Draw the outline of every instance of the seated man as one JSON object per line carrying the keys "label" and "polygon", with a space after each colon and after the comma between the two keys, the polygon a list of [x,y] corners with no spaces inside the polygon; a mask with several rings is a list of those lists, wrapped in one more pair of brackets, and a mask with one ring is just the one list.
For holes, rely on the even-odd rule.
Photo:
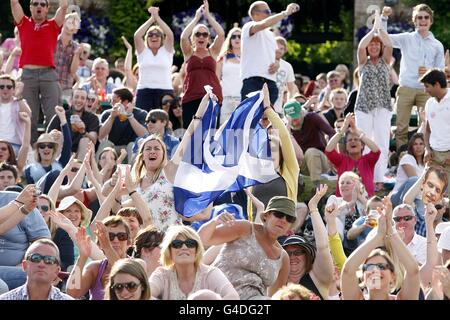
{"label": "seated man", "polygon": [[[88,145],[91,140],[94,146],[97,142],[99,127],[99,120],[97,116],[89,112],[85,111],[87,96],[87,92],[81,89],[75,89],[72,93],[72,97],[70,103],[70,109],[66,113],[67,123],[71,129],[72,151],[77,153],[77,159],[83,160],[88,149]],[[61,130],[60,120],[58,115],[55,115],[50,122],[47,128],[47,133],[54,129]]]}
{"label": "seated man", "polygon": [[99,132],[99,139],[106,139],[100,145],[98,149],[98,153],[106,147],[112,147],[119,153],[122,148],[126,149],[128,154],[128,163],[131,163],[132,151],[135,139],[148,133],[144,123],[148,112],[136,107],[132,104],[133,98],[132,92],[127,87],[113,90],[113,101],[114,105],[112,109],[104,111],[100,116],[101,126]]}
{"label": "seated man", "polygon": [[344,111],[346,107],[347,97],[347,93],[344,89],[340,88],[339,88],[332,90],[330,95],[331,105],[331,109],[324,113],[324,115],[330,125],[330,126],[334,127],[336,120],[341,119],[344,117]]}

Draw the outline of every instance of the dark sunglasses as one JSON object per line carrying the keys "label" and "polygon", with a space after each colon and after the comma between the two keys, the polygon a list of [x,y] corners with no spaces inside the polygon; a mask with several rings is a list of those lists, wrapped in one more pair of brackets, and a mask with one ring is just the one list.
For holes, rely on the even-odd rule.
{"label": "dark sunglasses", "polygon": [[416,16],[416,18],[420,20],[424,19],[425,20],[429,20],[430,18],[430,16],[428,15],[426,16]]}
{"label": "dark sunglasses", "polygon": [[32,2],[32,4],[31,2],[32,6],[36,7],[40,6],[42,7],[46,7],[47,5],[47,3],[45,2]]}
{"label": "dark sunglasses", "polygon": [[391,266],[389,264],[385,263],[374,263],[370,264],[364,264],[362,268],[363,271],[373,271],[374,269],[383,270],[389,270],[393,271]]}
{"label": "dark sunglasses", "polygon": [[241,35],[237,34],[235,34],[231,36],[230,39],[241,39]]}
{"label": "dark sunglasses", "polygon": [[289,216],[281,212],[275,211],[272,212],[272,213],[275,217],[279,219],[286,218],[287,222],[292,223],[294,223],[296,221],[296,217]]}
{"label": "dark sunglasses", "polygon": [[162,34],[161,33],[157,33],[152,32],[148,33],[148,38],[155,37],[162,37]]}
{"label": "dark sunglasses", "polygon": [[185,244],[187,248],[196,248],[198,247],[198,243],[196,240],[192,239],[186,239],[185,241],[176,239],[171,242],[171,247],[177,249],[183,248],[182,247],[184,243]]}
{"label": "dark sunglasses", "polygon": [[52,149],[54,148],[54,145],[50,143],[46,144],[42,143],[44,144],[39,144],[38,147],[39,149],[43,149],[47,148]]}
{"label": "dark sunglasses", "polygon": [[302,249],[298,249],[293,251],[287,251],[286,249],[286,251],[288,255],[289,256],[293,255],[294,256],[301,256],[305,254],[306,252]]}
{"label": "dark sunglasses", "polygon": [[197,32],[193,35],[195,35],[195,37],[202,37],[206,38],[209,37],[209,33],[207,32]]}
{"label": "dark sunglasses", "polygon": [[50,211],[49,210],[49,206],[47,205],[42,205],[38,207],[38,209],[44,212]]}
{"label": "dark sunglasses", "polygon": [[124,232],[115,233],[109,232],[109,240],[112,241],[117,237],[118,240],[120,241],[124,241],[128,240],[128,234]]}
{"label": "dark sunglasses", "polygon": [[39,263],[43,260],[45,264],[50,265],[60,264],[58,258],[54,256],[42,255],[38,253],[35,253],[28,255],[26,259],[27,260],[34,263]]}
{"label": "dark sunglasses", "polygon": [[6,88],[6,89],[10,90],[14,88],[14,86],[12,85],[0,85],[0,89],[2,89],[2,90]]}
{"label": "dark sunglasses", "polygon": [[123,291],[123,289],[126,289],[128,292],[133,293],[136,291],[141,284],[139,283],[131,282],[127,282],[129,283],[116,283],[112,285],[111,284],[111,289],[119,293]]}
{"label": "dark sunglasses", "polygon": [[396,216],[398,217],[393,217],[393,220],[398,223],[399,222],[403,221],[402,220],[406,221],[410,221],[415,217],[411,215],[407,215],[407,216],[400,217]]}
{"label": "dark sunglasses", "polygon": [[76,167],[72,167],[71,170],[71,172],[75,173],[79,171],[80,168]]}
{"label": "dark sunglasses", "polygon": [[149,119],[147,123],[151,122],[151,123],[155,124],[158,120],[159,119],[152,118],[150,119]]}

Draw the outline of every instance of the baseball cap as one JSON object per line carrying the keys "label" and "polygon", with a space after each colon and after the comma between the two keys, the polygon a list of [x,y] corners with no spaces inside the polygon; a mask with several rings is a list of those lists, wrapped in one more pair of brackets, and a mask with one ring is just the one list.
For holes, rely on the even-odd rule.
{"label": "baseball cap", "polygon": [[286,103],[283,108],[284,112],[285,115],[291,117],[289,118],[295,119],[299,117],[301,113],[302,108],[300,103],[299,102],[294,100]]}
{"label": "baseball cap", "polygon": [[306,250],[311,257],[313,262],[316,256],[316,247],[307,241],[302,237],[298,235],[290,235],[283,241],[282,246],[283,247],[290,245],[296,245],[300,246]]}

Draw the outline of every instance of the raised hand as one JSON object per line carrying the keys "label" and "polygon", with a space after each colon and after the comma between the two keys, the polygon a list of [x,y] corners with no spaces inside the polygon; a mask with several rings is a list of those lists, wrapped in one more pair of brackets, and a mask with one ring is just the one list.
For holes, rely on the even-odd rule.
{"label": "raised hand", "polygon": [[326,193],[328,189],[328,185],[324,184],[322,184],[318,187],[320,188],[316,188],[316,192],[315,194],[310,200],[308,204],[309,210],[311,211],[317,209],[318,204],[320,200]]}
{"label": "raised hand", "polygon": [[55,106],[55,112],[58,116],[58,117],[60,120],[60,122],[63,122],[64,119],[66,122],[66,113],[65,109],[61,106]]}
{"label": "raised hand", "polygon": [[264,108],[269,108],[271,106],[270,99],[270,95],[267,84],[265,82],[262,89],[264,95],[264,99],[263,102]]}
{"label": "raised hand", "polygon": [[231,214],[227,212],[225,212],[215,217],[213,220],[217,222],[217,224],[220,224],[224,226],[232,226],[236,220],[234,216],[234,215]]}
{"label": "raised hand", "polygon": [[22,49],[20,47],[16,47],[12,50],[11,54],[16,57],[21,55],[22,53]]}
{"label": "raised hand", "polygon": [[132,49],[132,46],[125,37],[126,36],[122,36],[121,38],[124,44],[127,49],[128,50]]}
{"label": "raised hand", "polygon": [[23,111],[18,113],[19,117],[20,120],[28,124],[31,124],[31,119],[28,113]]}
{"label": "raised hand", "polygon": [[382,10],[382,15],[386,17],[390,16],[392,13],[392,8],[388,6],[384,6]]}
{"label": "raised hand", "polygon": [[86,233],[85,229],[80,227],[79,229],[78,227],[78,232],[76,233],[75,240],[79,250],[79,256],[82,257],[87,258],[91,255],[92,251],[92,246],[91,241],[89,237]]}
{"label": "raised hand", "polygon": [[159,7],[152,7],[154,6],[148,8],[148,10],[149,14],[154,18],[156,18],[159,14]]}
{"label": "raised hand", "polygon": [[66,231],[73,227],[74,225],[72,221],[61,213],[62,212],[49,211],[49,215],[51,220],[62,229]]}
{"label": "raised hand", "polygon": [[325,217],[324,217],[327,223],[333,219],[336,219],[339,213],[339,205],[338,207],[337,203],[331,203],[330,205],[325,208]]}
{"label": "raised hand", "polygon": [[244,191],[247,195],[252,201],[252,202],[256,209],[256,212],[263,212],[264,210],[264,203],[261,201],[255,196],[252,193],[249,189],[250,188],[245,188]]}
{"label": "raised hand", "polygon": [[287,7],[285,12],[286,12],[287,15],[291,15],[296,12],[300,10],[300,5],[299,5],[295,3],[290,3]]}
{"label": "raised hand", "polygon": [[209,5],[208,0],[204,0],[203,3],[203,14],[206,19],[210,14],[209,7]]}
{"label": "raised hand", "polygon": [[36,191],[38,188],[33,184],[29,184],[20,192],[16,199],[18,202],[23,203],[28,212],[32,210],[36,207],[37,203],[37,198]]}
{"label": "raised hand", "polygon": [[96,228],[96,233],[99,243],[99,245],[102,249],[107,248],[110,246],[110,241],[108,231],[106,227],[102,222],[98,221],[95,222]]}
{"label": "raised hand", "polygon": [[426,225],[433,226],[433,224],[438,212],[437,211],[434,204],[430,203],[429,202],[426,206],[425,219]]}
{"label": "raised hand", "polygon": [[125,188],[127,191],[129,193],[134,190],[136,189],[136,185],[133,181],[131,177],[130,170],[130,166],[126,164],[125,175],[124,179],[125,178],[124,182]]}

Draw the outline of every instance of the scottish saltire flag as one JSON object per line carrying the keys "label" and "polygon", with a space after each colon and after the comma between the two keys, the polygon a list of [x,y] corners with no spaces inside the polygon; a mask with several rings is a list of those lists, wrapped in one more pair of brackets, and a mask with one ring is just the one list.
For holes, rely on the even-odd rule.
{"label": "scottish saltire flag", "polygon": [[240,104],[232,114],[229,120],[218,129],[215,129],[218,119],[220,106],[211,99],[203,117],[193,134],[176,173],[173,186],[176,211],[186,217],[190,217],[204,209],[213,201],[225,192],[234,192],[253,185],[269,182],[277,177],[271,157],[270,145],[267,132],[259,123],[263,113],[263,94],[261,90],[255,93]]}

